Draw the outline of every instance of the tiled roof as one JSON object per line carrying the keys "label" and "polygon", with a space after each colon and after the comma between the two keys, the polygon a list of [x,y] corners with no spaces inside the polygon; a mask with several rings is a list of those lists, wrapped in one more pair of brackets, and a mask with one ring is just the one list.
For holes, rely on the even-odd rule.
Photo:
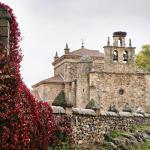
{"label": "tiled roof", "polygon": [[91,50],[84,48],[80,48],[80,49],[70,52],[69,55],[73,55],[84,56],[89,56],[100,57],[104,57],[104,54],[99,52],[98,50]]}
{"label": "tiled roof", "polygon": [[93,58],[93,57],[97,59],[104,59],[104,54],[100,52],[97,50],[90,50],[85,48],[81,48],[77,50],[75,50],[73,51],[68,53],[68,54],[63,55],[57,59],[53,61],[55,62],[51,63],[55,66],[55,65],[66,58],[77,59],[79,59],[83,56],[89,56]]}
{"label": "tiled roof", "polygon": [[64,81],[62,77],[60,76],[62,75],[56,75],[56,76],[43,80],[32,86],[34,88],[42,84],[53,83],[60,83],[60,84],[64,83]]}

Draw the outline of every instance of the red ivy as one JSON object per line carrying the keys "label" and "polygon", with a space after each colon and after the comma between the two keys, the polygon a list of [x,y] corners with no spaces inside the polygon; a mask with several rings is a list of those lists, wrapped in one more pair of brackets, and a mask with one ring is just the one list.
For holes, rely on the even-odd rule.
{"label": "red ivy", "polygon": [[[7,75],[10,79],[0,80],[0,82],[8,87],[4,91],[0,96],[0,150],[48,150],[48,145],[55,141],[54,133],[57,129],[54,116],[52,114],[52,110],[50,106],[46,103],[38,103],[31,94],[30,92],[23,82],[20,73],[20,63],[22,59],[22,56],[19,44],[20,38],[20,31],[18,27],[18,23],[16,21],[16,17],[13,15],[12,10],[9,6],[5,5],[0,2],[0,8],[6,9],[8,13],[11,18],[10,25],[10,37],[9,41],[10,45],[10,58],[9,63],[4,66],[0,71],[0,77]],[[64,132],[69,132],[64,128],[60,129]]]}

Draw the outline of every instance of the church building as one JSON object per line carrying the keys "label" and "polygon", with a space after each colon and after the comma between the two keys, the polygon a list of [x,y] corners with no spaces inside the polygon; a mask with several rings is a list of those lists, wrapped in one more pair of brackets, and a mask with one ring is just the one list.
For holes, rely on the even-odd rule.
{"label": "church building", "polygon": [[57,51],[54,58],[54,62],[52,63],[54,67],[54,76],[47,79],[41,81],[32,86],[33,90],[33,94],[37,100],[41,101],[47,101],[50,105],[63,89],[65,93],[66,99],[68,103],[72,105],[73,107],[84,108],[93,100],[95,104],[95,109],[99,109],[103,111],[107,111],[113,107],[119,111],[123,111],[126,106],[130,106],[133,111],[137,111],[137,108],[142,107],[146,111],[150,111],[150,74],[139,71],[138,70],[135,63],[135,47],[132,46],[131,40],[130,39],[127,45],[126,40],[126,32],[119,31],[113,33],[113,43],[111,43],[109,37],[106,46],[104,46],[104,54],[99,52],[98,50],[90,50],[85,48],[83,44],[81,48],[71,52],[67,44],[64,50],[64,55],[58,57]]}

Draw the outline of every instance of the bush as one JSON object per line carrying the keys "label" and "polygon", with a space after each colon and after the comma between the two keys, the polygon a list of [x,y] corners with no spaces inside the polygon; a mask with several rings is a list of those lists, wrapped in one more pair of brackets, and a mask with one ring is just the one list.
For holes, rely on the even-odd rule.
{"label": "bush", "polygon": [[64,108],[68,107],[67,106],[67,103],[65,94],[64,90],[62,90],[55,99],[52,104],[54,106],[60,106]]}
{"label": "bush", "polygon": [[50,148],[54,147],[57,148],[55,147],[60,147],[64,146],[64,142],[65,143],[69,144],[67,145],[71,144],[72,141],[71,136],[72,132],[71,125],[71,119],[70,115],[66,115],[67,114],[63,115],[59,115],[55,116],[55,120],[56,126],[54,134],[54,142],[55,143],[51,144]]}
{"label": "bush", "polygon": [[128,104],[130,103],[126,103],[123,109],[123,112],[132,112],[132,109],[130,105]]}
{"label": "bush", "polygon": [[86,105],[86,109],[91,109],[96,108],[94,99],[91,99],[89,103]]}
{"label": "bush", "polygon": [[116,108],[115,104],[113,102],[113,105],[112,103],[108,109],[108,111],[112,112],[116,112],[117,114],[118,110]]}

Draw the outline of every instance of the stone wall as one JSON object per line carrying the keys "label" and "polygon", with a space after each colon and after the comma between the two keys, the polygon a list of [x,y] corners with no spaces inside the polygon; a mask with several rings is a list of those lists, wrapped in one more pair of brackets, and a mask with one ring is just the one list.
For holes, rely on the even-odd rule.
{"label": "stone wall", "polygon": [[122,111],[127,102],[131,107],[134,112],[139,106],[143,108],[146,112],[150,107],[149,108],[150,100],[150,85],[149,83],[150,75],[143,74],[139,73],[140,74],[135,74],[127,73],[129,74],[119,73],[104,73],[106,72],[100,73],[96,73],[92,72],[94,73],[90,73],[90,99],[93,99],[99,101],[101,109],[105,111],[107,111],[110,106],[114,104],[119,111]]}
{"label": "stone wall", "polygon": [[78,107],[85,108],[85,107],[89,101],[89,73],[92,67],[92,62],[80,62],[78,63],[77,76],[78,74],[77,83],[77,91],[76,95],[77,93],[76,100],[76,107]]}
{"label": "stone wall", "polygon": [[98,144],[102,143],[104,139],[104,134],[110,131],[117,130],[127,130],[131,127],[135,125],[150,125],[150,117],[134,116],[127,117],[125,116],[105,116],[103,115],[99,116],[95,116],[77,115],[73,115],[72,118],[73,138],[76,145],[81,144],[81,145]]}
{"label": "stone wall", "polygon": [[[72,138],[73,142],[77,147],[77,145],[86,146],[90,145],[101,144],[104,140],[104,135],[110,132],[111,131],[117,130],[121,130],[128,131],[132,127],[136,125],[150,125],[150,114],[145,114],[147,113],[142,114],[138,113],[120,112],[118,113],[110,112],[106,112],[102,114],[96,114],[96,112],[94,110],[88,109],[73,108],[72,110],[71,108],[71,115],[70,113],[68,117],[71,117],[70,121],[72,128]],[[66,112],[62,107],[54,107],[53,105],[53,112],[58,115],[63,114],[67,113]]]}
{"label": "stone wall", "polygon": [[64,77],[65,63],[64,63],[60,65],[58,65],[58,66],[54,68],[54,75],[59,75],[60,74]]}
{"label": "stone wall", "polygon": [[76,79],[77,77],[77,63],[75,62],[65,62],[61,64],[54,68],[54,74],[56,75],[61,74],[64,78],[65,81],[71,81]]}

